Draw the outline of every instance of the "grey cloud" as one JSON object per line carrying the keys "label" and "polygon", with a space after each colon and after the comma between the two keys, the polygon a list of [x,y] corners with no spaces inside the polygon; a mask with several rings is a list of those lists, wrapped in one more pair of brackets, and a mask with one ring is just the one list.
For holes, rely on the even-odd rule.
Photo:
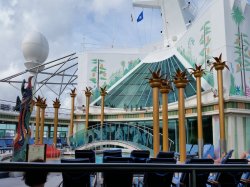
{"label": "grey cloud", "polygon": [[[1,58],[0,69],[0,74],[4,75],[11,65],[20,71],[24,70],[24,60],[21,49],[21,43],[24,36],[30,31],[36,29],[45,35],[49,43],[50,49],[49,56],[47,61],[56,59],[73,52],[77,52],[82,51],[83,38],[85,38],[85,42],[95,44],[95,45],[84,44],[86,48],[92,47],[109,47],[113,44],[118,47],[123,46],[131,47],[140,46],[150,41],[150,37],[148,33],[152,32],[151,37],[155,40],[160,40],[160,29],[161,25],[160,14],[155,11],[145,9],[145,19],[139,25],[135,22],[131,23],[131,13],[133,13],[135,21],[141,9],[132,9],[132,1],[122,0],[52,0],[44,0],[40,1],[36,0],[24,0],[20,1],[13,0],[9,1],[0,1],[0,17],[5,16],[5,18],[0,20],[0,28],[1,32],[0,37],[0,54]],[[14,91],[7,95],[14,100],[18,93]],[[11,87],[1,82],[0,88],[9,89],[13,89]],[[46,89],[51,98],[56,97]],[[148,18],[154,15],[153,22]],[[0,93],[0,99],[6,96]]]}

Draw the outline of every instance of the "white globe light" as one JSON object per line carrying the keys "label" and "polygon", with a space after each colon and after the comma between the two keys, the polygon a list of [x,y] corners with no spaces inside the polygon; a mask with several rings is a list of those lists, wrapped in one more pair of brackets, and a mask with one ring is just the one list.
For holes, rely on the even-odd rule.
{"label": "white globe light", "polygon": [[23,55],[26,61],[25,64],[26,68],[31,68],[41,64],[47,59],[49,52],[49,47],[47,39],[39,32],[34,31],[29,33],[24,37],[24,38],[22,42],[22,49]]}
{"label": "white globe light", "polygon": [[175,41],[173,42],[177,41],[177,36],[175,35],[173,36],[172,37],[172,41]]}

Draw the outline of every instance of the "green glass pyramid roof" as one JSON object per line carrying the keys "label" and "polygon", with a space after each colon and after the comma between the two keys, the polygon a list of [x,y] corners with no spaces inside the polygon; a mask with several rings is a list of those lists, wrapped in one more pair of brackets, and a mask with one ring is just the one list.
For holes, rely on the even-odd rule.
{"label": "green glass pyramid roof", "polygon": [[[105,98],[105,106],[111,106],[117,108],[132,108],[130,107],[141,109],[139,108],[150,107],[152,106],[152,89],[149,84],[147,79],[144,78],[152,76],[149,70],[156,71],[161,68],[161,75],[166,75],[172,79],[175,73],[178,68],[184,72],[185,68],[181,62],[180,62],[176,56],[173,56],[160,62],[148,63],[144,63],[135,70],[115,87],[109,91]],[[196,83],[195,79],[191,76],[189,72],[187,72],[187,76],[190,81],[187,85],[184,92],[186,98],[191,96],[196,95]],[[168,102],[170,103],[178,101],[178,92],[174,84],[175,83],[171,83],[174,90],[168,94]],[[162,103],[161,95],[159,92],[159,102]],[[100,99],[94,104],[100,105]]]}

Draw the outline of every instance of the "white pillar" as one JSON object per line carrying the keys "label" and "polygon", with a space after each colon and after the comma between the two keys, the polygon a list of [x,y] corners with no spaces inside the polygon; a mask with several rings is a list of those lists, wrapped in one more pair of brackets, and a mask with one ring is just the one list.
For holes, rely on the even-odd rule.
{"label": "white pillar", "polygon": [[220,146],[219,148],[220,144],[219,142],[220,136],[220,132],[219,119],[219,115],[216,115],[212,117],[212,126],[213,138],[213,142],[215,153],[216,158],[218,158],[220,154]]}
{"label": "white pillar", "polygon": [[[228,150],[233,149],[234,149],[235,145],[235,129],[236,131],[235,124],[235,116],[228,116],[227,119],[228,117],[228,122],[227,124],[228,128],[226,129],[228,129],[226,134],[228,135],[227,138],[228,142],[227,140],[227,146]],[[234,153],[233,155],[235,155]]]}
{"label": "white pillar", "polygon": [[249,151],[250,149],[250,117],[246,117],[245,132],[246,132],[245,135],[245,141],[246,139],[245,143],[246,141],[245,150],[245,151]]}
{"label": "white pillar", "polygon": [[235,135],[237,140],[237,144],[236,145],[238,146],[235,146],[235,157],[238,158],[239,158],[241,154],[245,151],[245,138],[244,131],[243,116],[237,116],[236,119],[236,123],[235,128],[236,126],[235,130],[236,129],[235,133],[236,133]]}

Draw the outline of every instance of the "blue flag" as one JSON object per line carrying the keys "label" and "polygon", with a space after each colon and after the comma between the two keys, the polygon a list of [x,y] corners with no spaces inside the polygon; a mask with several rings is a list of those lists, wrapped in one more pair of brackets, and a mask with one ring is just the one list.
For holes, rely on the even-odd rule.
{"label": "blue flag", "polygon": [[139,15],[137,19],[137,22],[140,22],[143,18],[143,10]]}

